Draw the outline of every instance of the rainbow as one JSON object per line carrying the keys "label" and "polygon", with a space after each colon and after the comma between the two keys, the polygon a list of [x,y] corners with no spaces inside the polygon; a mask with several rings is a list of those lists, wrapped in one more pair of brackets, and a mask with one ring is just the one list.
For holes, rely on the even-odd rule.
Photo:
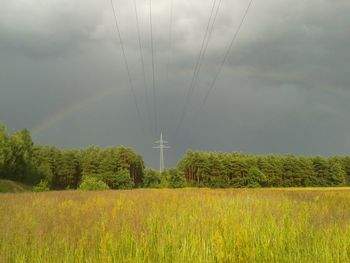
{"label": "rainbow", "polygon": [[112,90],[107,90],[101,91],[90,96],[88,96],[82,99],[75,102],[61,110],[58,111],[46,118],[42,121],[36,126],[30,129],[32,135],[36,135],[43,131],[44,131],[54,124],[62,120],[67,116],[79,110],[85,106],[102,99],[109,95],[113,94],[118,90],[114,89]]}

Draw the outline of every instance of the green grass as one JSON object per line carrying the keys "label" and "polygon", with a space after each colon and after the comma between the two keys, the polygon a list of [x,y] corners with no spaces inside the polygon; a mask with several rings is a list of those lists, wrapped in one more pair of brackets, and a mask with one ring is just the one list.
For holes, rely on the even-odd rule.
{"label": "green grass", "polygon": [[22,192],[31,191],[31,186],[26,185],[18,182],[16,182],[9,180],[0,180],[0,193],[15,193]]}
{"label": "green grass", "polygon": [[202,189],[142,189],[126,191],[85,192],[75,191],[49,192],[44,193],[0,194],[0,263],[24,262],[28,263],[55,262],[171,262],[187,263],[202,262],[276,262],[315,263],[350,262],[350,188],[313,188],[311,189],[235,189],[220,190]]}

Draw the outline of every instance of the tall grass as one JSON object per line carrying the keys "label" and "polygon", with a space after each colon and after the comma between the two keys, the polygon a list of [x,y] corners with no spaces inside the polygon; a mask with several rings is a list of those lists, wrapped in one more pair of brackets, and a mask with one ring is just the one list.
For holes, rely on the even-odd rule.
{"label": "tall grass", "polygon": [[350,262],[350,191],[346,189],[325,191],[321,190],[227,190],[185,189],[183,190],[147,190],[88,192],[65,192],[4,194],[0,195],[0,262],[182,262],[346,262]]}
{"label": "tall grass", "polygon": [[31,191],[32,187],[24,184],[23,183],[15,182],[10,180],[6,180],[0,179],[0,193],[16,193],[20,192]]}

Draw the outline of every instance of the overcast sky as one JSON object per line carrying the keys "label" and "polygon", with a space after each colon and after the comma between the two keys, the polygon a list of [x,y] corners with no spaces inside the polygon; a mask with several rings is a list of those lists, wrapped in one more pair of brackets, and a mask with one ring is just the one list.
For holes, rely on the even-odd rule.
{"label": "overcast sky", "polygon": [[[306,1],[278,0],[254,1],[223,69],[203,108],[199,111],[211,83],[218,71],[223,57],[250,0],[222,0],[194,90],[189,102],[184,120],[178,131],[174,136],[181,115],[213,4],[213,0],[173,0],[173,19],[170,44],[170,0],[153,0],[153,32],[156,100],[158,136],[161,130],[172,148],[166,151],[166,166],[174,166],[187,149],[227,151],[242,151],[252,153],[288,153],[314,155],[350,154],[350,0],[310,0]],[[142,119],[138,118],[136,107],[128,82],[128,78],[109,0],[0,0],[0,118],[11,131],[22,128],[31,129],[35,143],[55,145],[63,148],[84,147],[91,145],[124,145],[132,147],[144,156],[147,165],[157,166],[159,156],[152,143],[156,139],[153,108],[151,48],[148,0],[136,0],[139,18],[146,77],[146,89],[143,79],[134,6],[132,0],[115,0],[117,15],[136,96]]]}

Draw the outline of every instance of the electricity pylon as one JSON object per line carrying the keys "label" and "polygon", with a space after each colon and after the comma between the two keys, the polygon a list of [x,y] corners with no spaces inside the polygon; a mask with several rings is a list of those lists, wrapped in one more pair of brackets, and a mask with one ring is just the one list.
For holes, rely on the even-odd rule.
{"label": "electricity pylon", "polygon": [[165,144],[169,143],[168,142],[168,141],[163,140],[163,136],[161,132],[160,136],[160,140],[159,141],[155,141],[156,144],[160,144],[158,146],[154,146],[153,148],[158,149],[160,149],[160,166],[159,170],[161,174],[164,170],[164,149],[166,149],[171,148]]}

